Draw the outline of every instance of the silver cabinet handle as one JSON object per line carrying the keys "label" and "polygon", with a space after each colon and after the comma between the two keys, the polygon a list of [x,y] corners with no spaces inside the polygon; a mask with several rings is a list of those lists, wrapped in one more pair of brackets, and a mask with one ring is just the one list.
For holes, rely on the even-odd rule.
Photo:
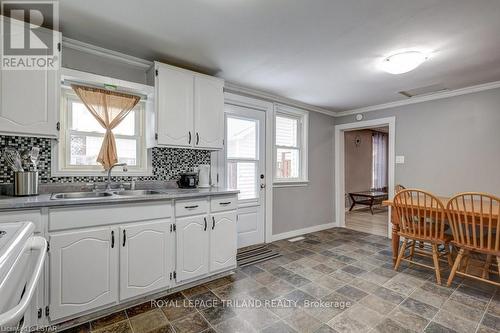
{"label": "silver cabinet handle", "polygon": [[204,231],[208,230],[207,229],[207,220],[205,216],[204,218]]}
{"label": "silver cabinet handle", "polygon": [[193,209],[198,207],[198,205],[194,205],[190,206],[185,206],[185,209]]}
{"label": "silver cabinet handle", "polygon": [[218,204],[222,205],[228,205],[232,203],[230,202],[222,202]]}
{"label": "silver cabinet handle", "polygon": [[111,231],[111,248],[114,248],[115,240],[115,238],[114,231]]}
{"label": "silver cabinet handle", "polygon": [[212,226],[212,230],[214,230],[215,226],[215,219],[212,215],[212,219],[213,223]]}
{"label": "silver cabinet handle", "polygon": [[123,247],[125,247],[126,243],[126,230],[123,230]]}
{"label": "silver cabinet handle", "polygon": [[196,145],[200,144],[199,143],[199,134],[200,133],[196,132],[196,137],[197,137],[196,141]]}
{"label": "silver cabinet handle", "polygon": [[188,132],[189,136],[189,140],[188,144],[191,144],[191,140],[192,140],[191,136],[191,132],[190,131]]}

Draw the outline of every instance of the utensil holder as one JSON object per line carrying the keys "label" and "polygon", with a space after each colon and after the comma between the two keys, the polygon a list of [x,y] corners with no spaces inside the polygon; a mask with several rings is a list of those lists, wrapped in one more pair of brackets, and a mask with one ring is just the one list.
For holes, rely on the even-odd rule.
{"label": "utensil holder", "polygon": [[29,171],[27,172],[14,172],[14,196],[34,196],[39,194],[38,171]]}

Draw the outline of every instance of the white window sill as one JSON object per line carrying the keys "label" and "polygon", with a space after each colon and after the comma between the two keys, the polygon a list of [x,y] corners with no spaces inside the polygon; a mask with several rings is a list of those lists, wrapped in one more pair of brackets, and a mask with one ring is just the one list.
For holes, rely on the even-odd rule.
{"label": "white window sill", "polygon": [[309,181],[307,180],[296,180],[294,181],[275,181],[273,184],[273,188],[292,187],[304,187],[309,185]]}

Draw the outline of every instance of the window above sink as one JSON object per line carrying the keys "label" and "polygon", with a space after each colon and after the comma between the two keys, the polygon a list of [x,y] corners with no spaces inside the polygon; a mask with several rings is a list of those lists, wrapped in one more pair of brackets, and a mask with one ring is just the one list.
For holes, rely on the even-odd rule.
{"label": "window above sink", "polygon": [[73,83],[112,90],[141,96],[141,100],[113,131],[115,138],[118,159],[118,163],[128,163],[128,172],[117,171],[112,174],[116,176],[148,176],[152,174],[151,157],[151,151],[147,149],[148,135],[152,135],[147,127],[148,112],[152,112],[152,101],[154,97],[153,87],[147,86],[68,69],[62,69],[60,104],[59,140],[52,145],[52,155],[51,176],[104,176],[104,169],[96,160],[100,150],[104,136],[105,130],[93,116],[71,87]]}

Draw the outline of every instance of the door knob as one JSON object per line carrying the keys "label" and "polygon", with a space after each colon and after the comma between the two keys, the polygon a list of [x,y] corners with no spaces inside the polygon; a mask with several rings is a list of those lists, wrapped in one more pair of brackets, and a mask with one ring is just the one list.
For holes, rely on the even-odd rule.
{"label": "door knob", "polygon": [[260,188],[263,189],[266,187],[266,184],[260,184]]}

